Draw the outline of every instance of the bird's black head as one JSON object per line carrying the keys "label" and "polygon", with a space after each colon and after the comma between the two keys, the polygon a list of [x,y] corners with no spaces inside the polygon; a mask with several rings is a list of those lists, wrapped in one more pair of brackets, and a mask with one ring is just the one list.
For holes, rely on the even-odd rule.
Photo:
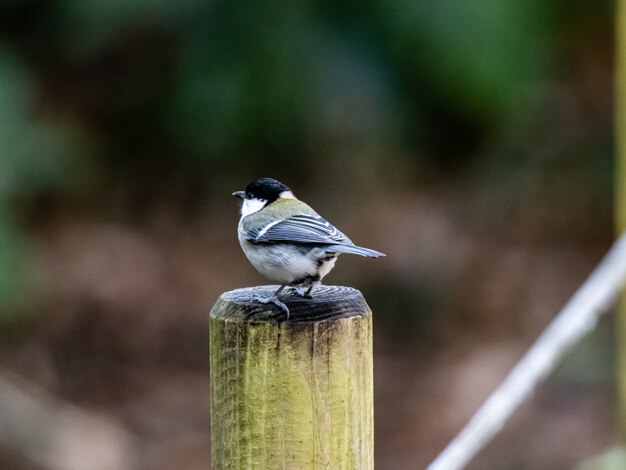
{"label": "bird's black head", "polygon": [[291,191],[289,187],[275,179],[266,177],[260,178],[250,183],[246,188],[244,194],[244,198],[249,199],[258,199],[267,201],[266,205],[271,203],[278,199],[281,193],[288,191]]}

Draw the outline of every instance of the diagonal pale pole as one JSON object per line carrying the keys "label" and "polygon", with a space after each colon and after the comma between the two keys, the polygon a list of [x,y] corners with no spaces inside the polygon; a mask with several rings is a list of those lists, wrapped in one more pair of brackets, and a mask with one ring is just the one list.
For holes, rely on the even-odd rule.
{"label": "diagonal pale pole", "polygon": [[[503,382],[492,394],[470,421],[435,460],[428,466],[428,470],[462,470],[502,427],[517,408],[531,396],[538,382],[547,376],[569,349],[594,328],[597,321],[614,303],[626,280],[626,0],[616,0],[616,58],[615,91],[615,136],[616,148],[615,181],[615,224],[619,237],[603,260],[546,329]],[[618,386],[619,416],[623,442],[626,441],[626,298],[622,297],[617,326]],[[610,468],[625,468],[619,465]],[[605,466],[592,468],[609,468]]]}
{"label": "diagonal pale pole", "polygon": [[[626,227],[626,0],[617,0],[616,5],[616,52],[615,97],[615,130],[616,154],[615,177],[615,221],[617,233],[621,233]],[[626,300],[623,296],[620,304],[617,329],[618,339],[617,343],[618,351],[618,391],[620,411],[620,423],[622,434],[622,438],[626,440]]]}
{"label": "diagonal pale pole", "polygon": [[626,232],[617,240],[597,267],[566,304],[496,390],[490,396],[461,431],[426,470],[461,470],[495,436],[521,404],[532,396],[538,383],[547,377],[571,348],[595,328],[598,320],[614,306],[618,294],[626,282]]}

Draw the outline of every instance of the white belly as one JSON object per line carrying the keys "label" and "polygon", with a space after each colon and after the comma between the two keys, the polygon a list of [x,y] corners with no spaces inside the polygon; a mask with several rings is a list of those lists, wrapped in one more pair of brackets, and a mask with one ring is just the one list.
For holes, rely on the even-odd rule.
{"label": "white belly", "polygon": [[257,245],[241,239],[241,245],[246,256],[257,271],[270,280],[283,284],[291,284],[304,278],[319,276],[320,281],[334,266],[337,257],[319,264],[318,260],[326,256],[325,250],[318,248],[310,249],[295,245]]}

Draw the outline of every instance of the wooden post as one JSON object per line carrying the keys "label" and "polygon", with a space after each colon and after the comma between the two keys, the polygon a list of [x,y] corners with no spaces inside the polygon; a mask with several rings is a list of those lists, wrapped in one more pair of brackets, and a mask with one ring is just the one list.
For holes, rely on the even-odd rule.
{"label": "wooden post", "polygon": [[360,292],[352,288],[335,286],[320,286],[315,289],[313,299],[303,299],[287,292],[279,298],[290,308],[290,319],[285,321],[285,314],[272,305],[264,305],[251,300],[254,293],[269,297],[278,285],[235,290],[222,294],[210,313],[211,421],[212,469],[216,470],[227,469],[345,469],[366,470],[373,469],[373,396],[372,321],[371,312]]}

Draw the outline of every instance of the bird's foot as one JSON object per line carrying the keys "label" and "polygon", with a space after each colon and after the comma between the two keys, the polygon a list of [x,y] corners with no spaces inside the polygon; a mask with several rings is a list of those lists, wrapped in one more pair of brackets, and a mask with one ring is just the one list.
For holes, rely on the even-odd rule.
{"label": "bird's foot", "polygon": [[313,297],[310,293],[310,289],[304,288],[292,287],[291,294],[303,298],[310,299]]}
{"label": "bird's foot", "polygon": [[275,294],[269,297],[264,297],[258,294],[254,294],[253,299],[263,304],[267,304],[271,303],[279,307],[282,311],[286,313],[287,320],[289,320],[290,314],[289,309],[284,303],[279,300]]}

